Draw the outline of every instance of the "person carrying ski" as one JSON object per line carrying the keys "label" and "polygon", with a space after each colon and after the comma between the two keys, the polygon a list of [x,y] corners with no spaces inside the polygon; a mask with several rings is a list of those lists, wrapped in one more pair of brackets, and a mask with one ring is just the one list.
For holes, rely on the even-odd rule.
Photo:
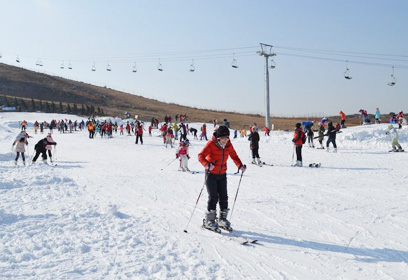
{"label": "person carrying ski", "polygon": [[336,139],[336,135],[338,130],[334,127],[332,122],[329,122],[328,125],[328,129],[327,131],[328,135],[328,139],[326,143],[326,151],[329,152],[329,144],[332,143],[334,147],[334,153],[338,152],[337,151]]}
{"label": "person carrying ski", "polygon": [[302,167],[302,147],[303,145],[306,141],[306,137],[301,127],[302,126],[301,123],[296,123],[295,128],[294,138],[292,140],[293,144],[294,142],[296,153],[297,159],[296,164],[293,165],[296,167]]}
{"label": "person carrying ski", "polygon": [[23,163],[25,166],[25,154],[24,156],[25,150],[25,146],[28,145],[28,142],[25,136],[25,134],[23,130],[22,133],[18,135],[14,142],[13,142],[12,146],[13,148],[15,144],[16,145],[15,149],[16,153],[15,164],[16,166],[21,152],[22,161],[23,159]]}
{"label": "person carrying ski", "polygon": [[38,158],[41,153],[42,155],[43,162],[47,163],[47,156],[46,152],[47,152],[46,146],[49,145],[57,145],[57,143],[55,142],[48,142],[47,138],[43,138],[45,139],[42,139],[34,146],[36,153],[32,161],[32,164],[34,164]]}
{"label": "person carrying ski", "polygon": [[[398,141],[399,137],[397,130],[395,128],[392,124],[389,124],[388,129],[389,131],[386,132],[386,134],[391,136],[392,142],[391,141],[392,146],[392,150],[389,151],[392,152],[402,152],[404,151]],[[398,150],[395,148],[398,147]]]}
{"label": "person carrying ski", "polygon": [[340,114],[341,122],[341,128],[346,128],[345,124],[346,120],[346,118],[347,118],[345,113],[342,111],[340,111],[339,114]]}
{"label": "person carrying ski", "polygon": [[190,171],[188,167],[188,162],[189,158],[190,158],[188,149],[190,143],[188,139],[180,143],[179,147],[176,152],[176,158],[180,158],[180,162],[179,171],[184,171],[182,172],[189,171]]}
{"label": "person carrying ski", "polygon": [[249,136],[248,137],[248,141],[250,141],[250,149],[252,152],[252,164],[256,164],[260,166],[262,166],[262,163],[260,159],[259,152],[259,144],[260,138],[257,127],[253,127],[253,128]]}
{"label": "person carrying ski", "polygon": [[[246,165],[243,164],[237,154],[229,138],[230,134],[228,127],[224,126],[220,126],[214,133],[212,139],[208,141],[204,148],[198,155],[198,159],[205,168],[206,170],[206,184],[208,195],[207,211],[203,223],[203,227],[207,229],[219,232],[219,227],[231,231],[231,223],[227,220],[228,210],[228,203],[227,180],[226,172],[227,170],[227,161],[230,156],[235,164],[243,174],[246,170]],[[219,218],[217,221],[216,208],[218,201],[220,207]]]}

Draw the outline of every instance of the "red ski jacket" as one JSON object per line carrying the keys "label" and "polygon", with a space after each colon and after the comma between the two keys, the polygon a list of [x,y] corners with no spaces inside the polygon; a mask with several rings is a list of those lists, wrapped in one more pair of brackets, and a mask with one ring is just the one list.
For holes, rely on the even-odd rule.
{"label": "red ski jacket", "polygon": [[230,156],[238,168],[243,165],[230,141],[228,141],[224,149],[218,143],[214,135],[211,140],[208,141],[206,145],[203,149],[198,155],[198,159],[205,168],[210,163],[214,164],[214,169],[210,172],[213,174],[222,174],[226,173],[227,169],[227,161],[229,156]]}

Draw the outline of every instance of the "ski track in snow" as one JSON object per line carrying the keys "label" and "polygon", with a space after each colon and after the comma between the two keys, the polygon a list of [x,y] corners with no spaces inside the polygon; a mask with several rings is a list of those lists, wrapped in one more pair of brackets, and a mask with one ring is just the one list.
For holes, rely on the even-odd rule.
{"label": "ski track in snow", "polygon": [[[249,143],[246,138],[231,139],[235,148],[248,169],[243,177],[231,222],[237,234],[260,240],[258,244],[242,245],[200,228],[206,207],[207,193],[204,189],[187,232],[183,233],[204,182],[203,168],[196,157],[206,142],[191,139],[189,168],[198,174],[177,171],[178,159],[168,165],[175,157],[176,148],[165,148],[157,130],[153,130],[153,138],[144,133],[144,145],[135,145],[135,137],[115,135],[113,139],[89,139],[86,131],[61,134],[55,131],[53,137],[58,144],[54,150],[57,166],[51,167],[40,162],[26,167],[13,164],[10,146],[19,131],[18,123],[24,119],[28,121],[29,145],[29,155],[33,156],[33,147],[44,135],[34,133],[32,126],[34,121],[68,118],[82,120],[76,116],[34,113],[1,113],[0,118],[0,241],[0,279],[7,279],[406,279],[408,274],[408,221],[406,160],[408,153],[388,153],[391,141],[385,134],[387,124],[347,128],[337,137],[338,153],[303,147],[304,168],[291,168],[293,132],[273,131],[268,139],[261,132],[260,153],[263,161],[275,165],[259,167],[250,165]],[[233,162],[229,161],[228,178],[229,202],[232,207],[240,176]],[[399,133],[402,147],[408,149],[408,130],[405,126]],[[322,162],[321,168],[308,168],[309,162]],[[208,134],[211,135],[213,126],[208,124]],[[189,124],[198,129],[202,124]]]}

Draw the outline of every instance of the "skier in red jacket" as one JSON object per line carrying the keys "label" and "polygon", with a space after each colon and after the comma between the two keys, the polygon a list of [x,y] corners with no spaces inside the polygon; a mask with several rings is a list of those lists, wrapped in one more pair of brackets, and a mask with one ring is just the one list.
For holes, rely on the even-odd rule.
{"label": "skier in red jacket", "polygon": [[[206,212],[203,226],[208,229],[218,232],[220,231],[218,227],[231,231],[232,231],[231,225],[227,218],[229,209],[228,208],[227,178],[226,176],[228,156],[230,156],[236,165],[242,173],[246,171],[246,166],[242,163],[229,139],[230,132],[227,126],[220,126],[214,133],[212,139],[208,141],[206,145],[198,155],[198,159],[202,165],[206,168],[207,172],[206,183],[208,195],[207,212]],[[220,208],[218,223],[216,222],[216,206],[219,201]]]}

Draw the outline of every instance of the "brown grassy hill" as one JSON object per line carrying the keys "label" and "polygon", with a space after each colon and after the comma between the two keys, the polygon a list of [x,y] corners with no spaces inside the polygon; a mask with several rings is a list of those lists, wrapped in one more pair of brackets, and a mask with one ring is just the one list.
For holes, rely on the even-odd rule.
{"label": "brown grassy hill", "polygon": [[[45,101],[59,103],[81,106],[81,104],[90,106],[99,107],[104,111],[105,115],[109,115],[123,117],[125,112],[129,112],[132,116],[138,115],[140,119],[149,120],[154,117],[162,121],[166,114],[173,117],[177,114],[184,114],[188,115],[191,122],[211,122],[215,117],[219,122],[226,118],[230,121],[231,128],[239,129],[246,128],[251,124],[256,123],[262,128],[265,123],[265,118],[260,115],[235,113],[200,109],[169,103],[162,102],[140,96],[133,95],[115,90],[44,74],[5,64],[0,63],[0,95],[4,95],[12,99],[16,97],[28,101],[32,99]],[[271,124],[274,124],[275,129],[279,129],[292,130],[295,123],[302,120],[299,118],[271,118]],[[354,116],[351,116],[346,124],[351,125],[359,123],[359,119]],[[329,118],[335,122],[339,122],[339,117]],[[315,118],[318,120],[321,116]]]}

